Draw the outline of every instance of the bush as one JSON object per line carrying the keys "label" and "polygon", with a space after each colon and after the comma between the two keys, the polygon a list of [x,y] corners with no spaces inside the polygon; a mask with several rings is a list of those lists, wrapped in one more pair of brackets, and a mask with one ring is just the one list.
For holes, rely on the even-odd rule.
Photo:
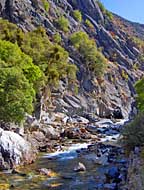
{"label": "bush", "polygon": [[55,33],[53,36],[53,41],[56,43],[60,44],[62,40],[61,35],[59,33]]}
{"label": "bush", "polygon": [[46,0],[42,0],[43,5],[46,12],[47,11],[48,13],[50,6],[50,5],[48,1]]}
{"label": "bush", "polygon": [[141,114],[137,115],[135,119],[129,124],[125,126],[124,127],[122,133],[123,137],[123,141],[124,145],[131,149],[132,148],[134,148],[136,146],[140,146],[144,144],[144,113],[139,113]]}
{"label": "bush", "polygon": [[137,105],[140,111],[144,112],[144,78],[142,78],[142,79],[137,82],[136,81],[135,87],[137,94],[137,99],[136,97],[137,103]]}
{"label": "bush", "polygon": [[74,10],[73,13],[74,18],[79,22],[82,22],[82,15],[80,11],[78,10]]}
{"label": "bush", "polygon": [[56,22],[60,30],[65,31],[63,32],[68,32],[69,30],[69,23],[68,19],[67,19],[63,16],[61,16],[61,18],[60,16]]}
{"label": "bush", "polygon": [[14,122],[19,123],[24,119],[25,115],[26,112],[30,114],[32,113],[33,109],[33,103],[32,105],[35,96],[35,92],[31,83],[29,83],[29,82],[23,74],[21,70],[16,68],[0,68],[0,115],[0,120],[6,122]]}
{"label": "bush", "polygon": [[[36,93],[38,94],[41,92],[45,93],[44,86],[46,90],[51,88],[58,84],[60,79],[67,77],[69,82],[73,82],[76,77],[76,73],[77,69],[75,65],[69,63],[69,55],[67,51],[58,44],[52,44],[49,40],[45,30],[41,27],[37,28],[35,31],[24,33],[15,25],[8,22],[4,20],[0,20],[0,38],[4,40],[0,40],[0,105],[0,120],[7,122],[16,122],[20,123],[24,118],[26,112],[31,114],[33,110],[33,105],[35,98]],[[59,40],[59,35],[57,39]]]}
{"label": "bush", "polygon": [[85,23],[90,29],[94,29],[94,25],[92,24],[90,20],[86,19]]}
{"label": "bush", "polygon": [[[27,54],[32,57],[34,64],[38,65],[41,69],[43,72],[45,76],[45,80],[46,84],[50,86],[51,85],[53,86],[58,84],[59,80],[68,76],[71,74],[67,72],[70,65],[68,62],[68,58],[69,56],[68,52],[63,49],[60,45],[56,44],[52,44],[49,40],[46,34],[45,30],[43,30],[40,28],[32,32],[26,34],[26,37],[22,45],[22,50]],[[75,72],[75,76],[74,79],[76,76],[76,70],[71,72]]]}
{"label": "bush", "polygon": [[133,46],[136,46],[143,54],[144,52],[144,41],[137,37],[132,37],[129,39]]}
{"label": "bush", "polygon": [[111,20],[113,20],[113,14],[107,10],[106,11],[105,13],[107,17]]}
{"label": "bush", "polygon": [[24,34],[21,29],[18,28],[15,24],[11,23],[10,22],[6,20],[0,19],[0,39],[9,41],[13,43],[17,42],[19,46],[20,44],[21,46],[21,42],[22,42],[24,38]]}
{"label": "bush", "polygon": [[106,9],[102,3],[98,0],[97,1],[97,2],[99,6],[100,9],[104,15],[106,15],[111,21],[113,18],[113,14],[107,10]]}
{"label": "bush", "polygon": [[84,62],[86,67],[88,71],[91,71],[91,73],[95,74],[97,78],[101,78],[103,75],[106,68],[107,61],[106,59],[101,52],[97,49],[95,41],[89,38],[89,36],[84,32],[80,31],[73,34],[72,35],[70,39],[71,42],[77,50],[78,50],[82,57],[83,62]]}
{"label": "bush", "polygon": [[128,75],[126,71],[122,69],[121,74],[122,78],[127,81],[128,81],[129,76]]}
{"label": "bush", "polygon": [[133,121],[129,124],[125,126],[122,132],[123,137],[124,135],[123,141],[126,146],[130,148],[134,148],[136,146],[140,146],[144,145],[144,78],[142,78],[142,79],[137,82],[136,81],[135,87],[137,94],[137,105],[140,111],[140,112]]}
{"label": "bush", "polygon": [[10,43],[12,42],[4,41],[0,40],[0,106],[0,120],[7,122],[18,122],[20,123],[24,118],[26,112],[28,113],[32,113],[33,109],[33,101],[35,97],[35,93],[34,84],[36,82],[41,78],[42,74],[39,68],[32,63],[32,59],[21,51],[19,47],[15,44]]}

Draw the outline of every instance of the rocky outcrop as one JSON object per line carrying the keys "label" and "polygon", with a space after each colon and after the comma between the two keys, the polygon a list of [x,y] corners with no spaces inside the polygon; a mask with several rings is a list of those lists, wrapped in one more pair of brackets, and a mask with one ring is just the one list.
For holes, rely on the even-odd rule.
{"label": "rocky outcrop", "polygon": [[96,21],[99,23],[104,24],[104,18],[102,13],[98,5],[95,0],[81,1],[83,0],[77,0],[76,4],[75,1],[71,0],[68,0],[68,2],[70,2],[73,6],[75,9],[79,9],[82,13],[85,17],[85,15],[89,15],[91,17]]}
{"label": "rocky outcrop", "polygon": [[36,156],[36,152],[33,146],[33,149],[31,145],[29,142],[28,142],[23,138],[17,134],[13,132],[9,131],[5,131],[2,129],[0,129],[0,170],[13,168],[19,165],[24,164],[29,164],[33,162],[35,160]]}
{"label": "rocky outcrop", "polygon": [[[42,26],[45,27],[50,38],[57,32],[59,32],[62,38],[62,43],[66,50],[69,51],[69,61],[76,64],[79,69],[77,75],[79,90],[79,94],[75,96],[72,92],[68,92],[68,85],[66,81],[60,81],[59,92],[52,93],[52,100],[53,110],[47,108],[48,112],[44,113],[44,110],[41,110],[43,113],[41,114],[48,118],[49,112],[62,112],[68,114],[73,114],[77,113],[80,115],[91,113],[100,117],[105,117],[109,118],[113,117],[117,118],[117,115],[115,111],[118,106],[121,111],[121,116],[126,117],[131,113],[134,100],[134,95],[135,93],[132,87],[136,80],[141,77],[142,73],[141,70],[134,70],[133,65],[138,62],[138,57],[140,52],[130,41],[128,36],[132,34],[141,37],[144,32],[144,26],[127,21],[115,15],[113,20],[110,20],[101,9],[96,1],[92,0],[83,1],[79,0],[75,1],[71,0],[49,0],[50,8],[48,13],[44,8],[42,1],[38,0],[37,1],[33,0],[15,1],[4,0],[0,2],[0,16],[7,19],[17,24],[24,31],[28,31],[32,30],[38,26]],[[78,53],[70,45],[68,40],[70,35],[78,30],[82,30],[86,32],[95,40],[98,47],[102,48],[102,52],[108,60],[108,67],[106,71],[102,82],[98,81],[97,78],[92,76],[84,67],[83,61]],[[66,36],[62,31],[57,28],[56,21],[59,16],[58,11],[69,20],[69,32]],[[83,20],[80,24],[73,18],[73,10],[78,9],[82,14]],[[85,23],[86,19],[90,20],[94,27],[92,31]]]}
{"label": "rocky outcrop", "polygon": [[144,185],[143,178],[144,178],[143,171],[144,170],[143,165],[143,159],[140,154],[140,150],[138,147],[134,149],[136,150],[130,153],[128,167],[128,174],[127,178],[126,189],[131,190],[135,190],[140,189],[138,190],[143,190]]}

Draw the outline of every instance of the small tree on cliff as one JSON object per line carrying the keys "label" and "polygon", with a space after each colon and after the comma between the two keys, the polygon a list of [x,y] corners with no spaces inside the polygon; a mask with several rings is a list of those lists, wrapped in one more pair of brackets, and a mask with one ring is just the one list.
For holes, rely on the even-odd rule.
{"label": "small tree on cliff", "polygon": [[0,40],[0,119],[1,121],[10,122],[16,122],[20,123],[24,118],[26,112],[28,113],[32,113],[33,109],[33,103],[35,96],[35,89],[34,85],[36,81],[37,81],[41,78],[42,74],[38,66],[37,66],[32,63],[32,59],[21,51],[19,47],[15,44],[10,43],[12,42],[4,41]]}

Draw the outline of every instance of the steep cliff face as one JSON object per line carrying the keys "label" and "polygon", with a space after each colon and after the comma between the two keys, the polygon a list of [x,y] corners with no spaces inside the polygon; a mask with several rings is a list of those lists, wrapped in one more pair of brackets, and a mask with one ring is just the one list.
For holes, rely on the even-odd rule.
{"label": "steep cliff face", "polygon": [[[64,81],[60,81],[59,89],[55,90],[52,94],[52,99],[51,97],[52,105],[48,112],[55,111],[63,112],[67,114],[72,114],[77,113],[82,114],[93,113],[101,117],[110,117],[112,116],[116,118],[127,117],[132,110],[133,106],[135,92],[133,86],[136,80],[142,76],[141,66],[138,60],[141,53],[137,48],[130,40],[131,35],[143,38],[144,30],[144,26],[124,20],[116,15],[114,15],[112,21],[100,7],[98,2],[95,0],[50,0],[48,1],[50,5],[49,11],[46,11],[41,0],[25,0],[21,1],[13,0],[0,0],[0,16],[7,19],[12,22],[16,23],[24,31],[30,31],[39,26],[45,27],[50,38],[57,32],[59,32],[62,38],[62,44],[69,53],[69,58],[71,62],[77,65],[79,70],[77,74],[79,92],[76,96],[71,92],[67,90],[67,83]],[[80,30],[87,32],[89,36],[95,40],[98,47],[102,49],[102,52],[108,60],[106,69],[103,80],[99,80],[84,68],[82,60],[80,56],[76,52],[69,42],[69,36],[74,32]],[[57,27],[56,20],[63,14],[69,21],[69,32],[65,33]],[[73,10],[78,10],[81,12],[83,20],[80,24],[73,16]],[[86,23],[87,18],[93,26],[92,30]],[[48,116],[44,111],[40,114]],[[138,65],[137,69],[134,65]]]}

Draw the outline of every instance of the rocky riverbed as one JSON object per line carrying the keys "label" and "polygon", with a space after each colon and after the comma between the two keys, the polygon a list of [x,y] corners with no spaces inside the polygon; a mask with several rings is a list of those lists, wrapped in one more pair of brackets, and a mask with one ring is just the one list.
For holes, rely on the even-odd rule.
{"label": "rocky riverbed", "polygon": [[86,190],[100,189],[105,190],[124,190],[124,186],[127,176],[127,159],[124,153],[124,149],[120,147],[118,142],[119,136],[119,132],[122,126],[127,120],[121,120],[114,122],[108,119],[102,119],[98,121],[90,124],[85,121],[79,128],[75,128],[69,127],[59,135],[61,136],[59,142],[55,140],[55,146],[53,146],[52,153],[49,149],[49,153],[44,153],[38,157],[37,161],[33,164],[29,166],[17,168],[0,173],[2,181],[1,185],[5,186],[5,189],[11,189],[18,190],[22,189],[26,190],[35,189],[39,190],[44,189],[71,190],[79,190],[77,189]]}

